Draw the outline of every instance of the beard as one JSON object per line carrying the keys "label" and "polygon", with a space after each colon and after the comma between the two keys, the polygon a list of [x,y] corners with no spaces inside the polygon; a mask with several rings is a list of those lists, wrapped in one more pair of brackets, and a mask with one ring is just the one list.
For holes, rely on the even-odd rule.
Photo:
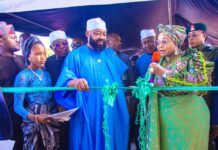
{"label": "beard", "polygon": [[10,52],[16,52],[20,50],[20,47],[19,46],[15,46],[13,47],[9,47]]}
{"label": "beard", "polygon": [[19,48],[12,48],[10,49],[12,52],[16,52],[20,50]]}
{"label": "beard", "polygon": [[[90,36],[89,43],[94,49],[98,50],[102,50],[106,48],[106,40],[100,39],[95,40],[91,37],[93,36]],[[103,44],[99,44],[99,42],[103,42]]]}

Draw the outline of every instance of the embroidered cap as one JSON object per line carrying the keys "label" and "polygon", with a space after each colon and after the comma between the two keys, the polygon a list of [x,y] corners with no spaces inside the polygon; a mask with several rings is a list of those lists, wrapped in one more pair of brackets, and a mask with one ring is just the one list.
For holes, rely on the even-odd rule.
{"label": "embroidered cap", "polygon": [[55,40],[62,39],[67,40],[67,37],[64,31],[58,30],[56,31],[54,31],[49,34],[50,43],[54,42]]}
{"label": "embroidered cap", "polygon": [[87,25],[86,30],[89,31],[97,29],[107,30],[106,27],[106,25],[104,21],[100,18],[92,18],[94,19],[90,19],[87,21]]}
{"label": "embroidered cap", "polygon": [[156,34],[154,30],[155,29],[143,29],[143,31],[142,29],[140,33],[141,39],[142,40],[148,37],[152,37],[156,36]]}

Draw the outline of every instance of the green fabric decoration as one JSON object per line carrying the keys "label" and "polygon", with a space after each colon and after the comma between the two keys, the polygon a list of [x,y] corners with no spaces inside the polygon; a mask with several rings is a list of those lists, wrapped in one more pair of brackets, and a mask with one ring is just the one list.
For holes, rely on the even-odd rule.
{"label": "green fabric decoration", "polygon": [[146,131],[145,120],[146,122],[149,115],[147,112],[147,110],[146,105],[148,101],[147,96],[151,94],[151,88],[153,85],[153,84],[148,82],[143,78],[138,78],[136,82],[137,87],[133,89],[132,93],[139,101],[138,105],[137,106],[137,110],[135,123],[138,125],[140,125],[139,130],[139,136],[138,138],[140,149],[146,149],[146,137],[147,133]]}
{"label": "green fabric decoration", "polygon": [[111,149],[110,146],[110,138],[108,124],[108,110],[109,106],[112,107],[113,107],[114,103],[115,99],[116,101],[116,96],[118,92],[118,84],[116,83],[112,83],[114,84],[104,86],[102,89],[102,92],[104,96],[103,100],[104,102],[104,107],[103,105],[104,111],[103,118],[104,122],[103,120],[103,126],[102,124],[103,131],[105,138],[105,148],[106,150],[110,150]]}

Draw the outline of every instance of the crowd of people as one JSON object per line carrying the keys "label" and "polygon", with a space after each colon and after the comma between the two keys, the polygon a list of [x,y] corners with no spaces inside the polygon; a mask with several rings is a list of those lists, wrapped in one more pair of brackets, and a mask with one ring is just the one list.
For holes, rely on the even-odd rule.
{"label": "crowd of people", "polygon": [[[157,32],[153,29],[142,29],[140,33],[142,48],[141,54],[133,63],[129,56],[121,51],[122,47],[122,39],[118,33],[107,33],[106,23],[100,18],[92,18],[87,21],[85,34],[87,38],[86,44],[78,38],[74,38],[69,48],[66,32],[59,30],[49,33],[50,47],[55,54],[47,58],[45,47],[40,39],[33,35],[26,33],[21,35],[18,42],[13,25],[9,25],[4,22],[0,22],[0,87],[72,87],[76,89],[72,91],[50,91],[23,93],[3,93],[4,98],[10,114],[8,118],[12,120],[13,136],[4,134],[7,127],[0,126],[0,140],[15,139],[14,150],[36,150],[53,150],[60,149],[81,150],[79,149],[101,150],[106,149],[106,141],[103,129],[104,97],[101,90],[92,90],[89,86],[102,87],[116,82],[120,86],[132,86],[139,77],[149,81],[150,76],[155,75],[154,86],[216,86],[218,82],[218,50],[207,43],[207,26],[202,23],[196,23],[186,27],[175,25],[157,25]],[[146,140],[146,149],[174,150],[172,149],[199,150],[215,149],[218,130],[218,92],[182,91],[159,91],[157,97],[149,97],[149,101],[157,102],[156,106],[152,106],[152,111],[147,113],[156,115],[156,118],[147,123]],[[138,143],[139,128],[135,123],[137,100],[132,96],[131,91],[119,89],[113,107],[108,108],[108,118],[107,123],[110,149],[117,150],[126,150],[131,148],[131,142],[135,142],[137,149],[141,149]],[[51,114],[68,110],[74,108],[79,108],[77,112],[71,116],[70,122],[59,122],[47,116]],[[160,63],[152,62],[152,54],[158,51],[161,58]],[[21,49],[22,56],[14,54]],[[186,39],[189,45],[183,44]],[[155,103],[149,103],[145,105],[155,105]],[[6,117],[0,114],[1,119]],[[153,137],[154,130],[157,135]]]}

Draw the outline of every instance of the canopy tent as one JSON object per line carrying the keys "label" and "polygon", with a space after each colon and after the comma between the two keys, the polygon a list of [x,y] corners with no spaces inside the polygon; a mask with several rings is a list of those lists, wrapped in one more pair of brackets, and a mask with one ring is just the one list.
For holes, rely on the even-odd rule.
{"label": "canopy tent", "polygon": [[1,9],[0,9],[2,13],[15,12],[21,12],[28,11],[41,10],[59,8],[63,8],[80,6],[97,5],[102,5],[115,4],[126,3],[148,1],[153,1],[151,0],[90,0],[92,1],[88,0],[43,0],[43,6],[42,4],[42,0],[1,0],[0,5],[2,6]]}
{"label": "canopy tent", "polygon": [[[185,0],[181,1],[177,0],[158,0],[154,1],[136,0],[92,0],[91,2],[87,0],[46,0],[20,0],[16,2],[9,0],[2,0],[0,3],[0,20],[3,20],[14,25],[17,31],[28,32],[34,34],[46,36],[53,30],[61,29],[65,31],[69,37],[79,37],[85,40],[85,29],[87,20],[94,17],[100,17],[107,22],[108,33],[113,32],[119,33],[123,40],[124,48],[131,47],[140,47],[140,30],[144,28],[156,28],[157,24],[161,23],[164,24],[169,24],[169,23],[185,25],[186,26],[191,23],[198,22],[202,22],[207,23],[209,30],[209,37],[208,39],[211,44],[218,44],[218,30],[215,26],[218,15],[217,16],[218,9],[216,0],[212,1],[201,0],[201,2],[192,0]],[[203,9],[207,11],[201,11]],[[209,18],[205,16],[211,16]],[[207,19],[213,21],[207,21]]]}

